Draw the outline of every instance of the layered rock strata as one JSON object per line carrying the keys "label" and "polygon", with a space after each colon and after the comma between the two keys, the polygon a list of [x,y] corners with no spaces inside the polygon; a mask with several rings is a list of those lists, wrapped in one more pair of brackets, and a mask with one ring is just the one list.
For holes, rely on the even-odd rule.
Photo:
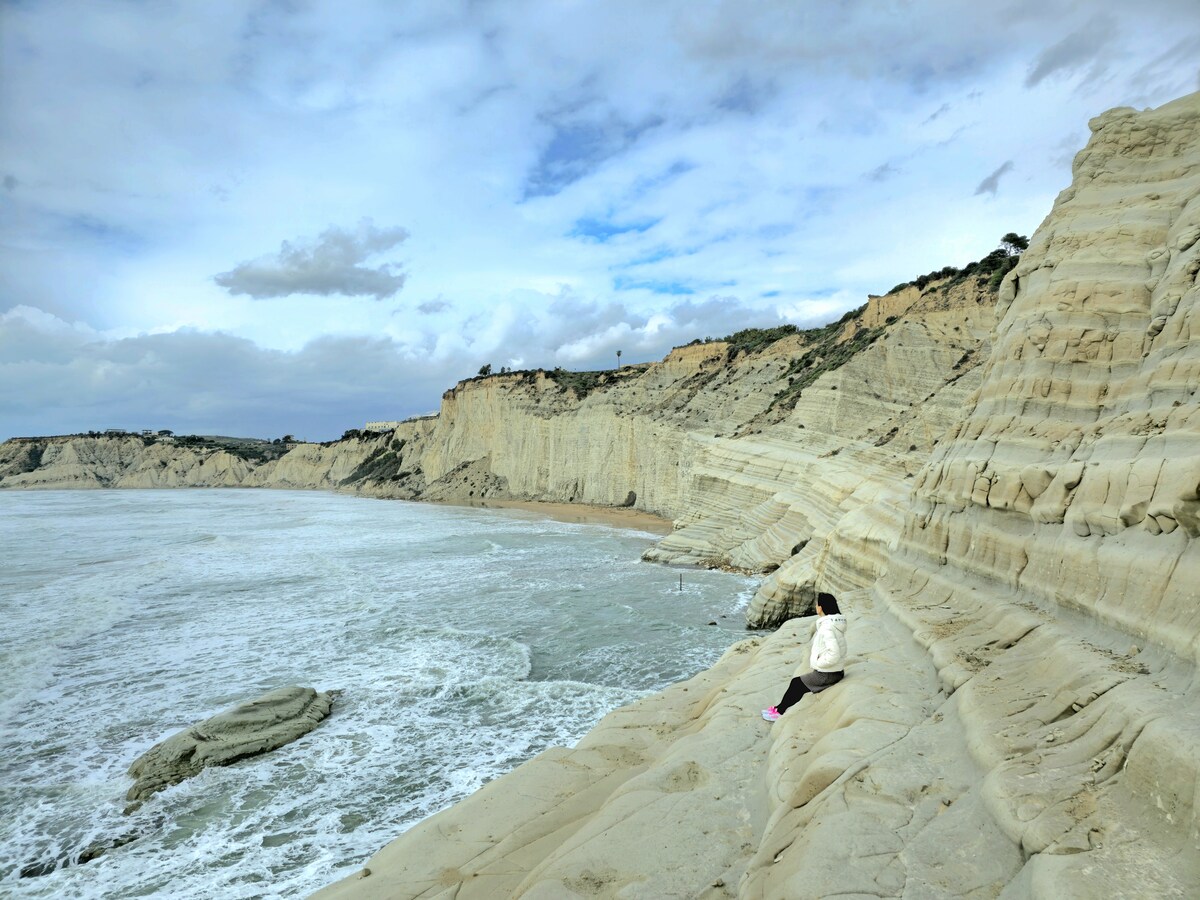
{"label": "layered rock strata", "polygon": [[331,712],[333,695],[306,687],[292,686],[275,690],[225,711],[173,735],[149,749],[131,764],[128,774],[136,780],[125,797],[134,807],[156,792],[197,774],[205,768],[225,765],[278,748],[297,739],[315,728]]}
{"label": "layered rock strata", "polygon": [[384,435],[343,441],[330,445],[300,443],[279,459],[263,463],[217,447],[191,447],[129,435],[92,437],[82,435],[44,438],[15,438],[0,445],[0,488],[51,489],[123,488],[142,489],[197,487],[272,487],[306,489],[338,489],[365,459],[378,450]]}
{"label": "layered rock strata", "polygon": [[648,556],[678,564],[724,566],[772,574],[752,607],[751,624],[773,624],[809,610],[814,592],[856,573],[856,583],[871,583],[895,541],[906,479],[916,472],[975,386],[992,324],[995,294],[973,278],[872,298],[859,313],[818,332],[794,335],[749,352],[719,341],[678,348],[660,362],[602,374],[593,386],[573,372],[524,372],[471,379],[446,392],[439,415],[405,422],[391,433],[356,437],[328,444],[300,444],[277,460],[259,463],[220,449],[177,446],[130,437],[17,439],[0,446],[0,488],[232,486],[333,489],[379,497],[449,501],[493,498],[631,506],[675,520],[680,530]]}
{"label": "layered rock strata", "polygon": [[1075,161],[1073,186],[1062,193],[1001,293],[1001,317],[981,386],[968,413],[919,474],[895,554],[874,592],[928,651],[944,690],[960,695],[968,738],[985,775],[983,796],[990,815],[1028,860],[1020,875],[1020,889],[1042,895],[1190,896],[1200,885],[1200,824],[1195,787],[1200,781],[1200,699],[1194,677],[1200,649],[1200,553],[1197,490],[1200,485],[1200,311],[1200,98],[1195,95],[1153,111],[1114,110],[1092,121],[1093,139]]}
{"label": "layered rock strata", "polygon": [[[795,609],[805,593],[818,588],[838,594],[851,620],[847,678],[768,726],[755,716],[776,698],[803,655],[813,620],[791,620],[772,636],[738,644],[710,672],[609,716],[573,750],[551,750],[388,845],[359,876],[329,888],[328,897],[701,897],[934,896],[1014,898],[1185,897],[1200,895],[1200,687],[1195,676],[1200,644],[1200,362],[1194,312],[1200,295],[1200,94],[1155,110],[1115,110],[1091,122],[1093,137],[1075,161],[1074,176],[1002,288],[999,316],[983,366],[932,391],[966,410],[921,464],[889,445],[922,432],[924,409],[897,403],[884,424],[858,410],[836,424],[853,362],[806,388],[795,419],[765,410],[742,425],[736,438],[688,436],[700,446],[680,487],[681,528],[657,548],[658,559],[779,565],[756,600],[765,617]],[[788,452],[788,425],[806,432]]]}

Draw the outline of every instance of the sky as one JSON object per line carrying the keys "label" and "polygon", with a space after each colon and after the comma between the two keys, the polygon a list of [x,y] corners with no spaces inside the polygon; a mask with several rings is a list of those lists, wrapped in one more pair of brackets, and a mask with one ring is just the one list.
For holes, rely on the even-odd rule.
{"label": "sky", "polygon": [[917,274],[983,257],[1007,231],[1032,234],[1070,178],[1071,158],[1088,140],[1088,119],[1114,106],[1154,107],[1200,88],[1200,4],[1193,0],[957,0],[686,0],[518,0],[170,2],[166,0],[0,0],[0,438],[118,428],[328,440],[364,423],[436,411],[443,391],[482,367],[594,369],[661,358],[673,346],[750,327],[820,325]]}

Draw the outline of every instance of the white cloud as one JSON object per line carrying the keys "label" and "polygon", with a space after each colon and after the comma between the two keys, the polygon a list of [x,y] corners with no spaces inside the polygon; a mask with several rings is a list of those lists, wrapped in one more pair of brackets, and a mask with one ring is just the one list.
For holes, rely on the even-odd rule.
{"label": "white cloud", "polygon": [[113,427],[152,427],[192,433],[233,433],[269,437],[288,432],[318,440],[334,437],[368,419],[393,418],[428,411],[444,389],[488,362],[495,366],[591,369],[612,368],[618,348],[625,363],[655,360],[696,336],[702,323],[717,337],[751,324],[774,325],[783,320],[778,312],[747,309],[727,299],[679,303],[649,318],[619,304],[597,304],[566,294],[547,296],[526,292],[473,319],[470,340],[430,330],[414,330],[405,341],[386,336],[320,336],[294,351],[274,350],[233,334],[186,329],[116,338],[25,306],[0,315],[0,375],[8,388],[0,400],[0,426],[10,435],[66,433]]}
{"label": "white cloud", "polygon": [[371,296],[378,300],[391,297],[402,288],[406,277],[391,262],[372,267],[360,265],[371,257],[392,249],[409,237],[404,228],[377,228],[365,218],[353,232],[333,226],[325,230],[316,241],[283,242],[278,254],[240,263],[231,270],[214,276],[214,281],[232,294],[244,294],[256,299],[290,296],[299,293],[322,295]]}
{"label": "white cloud", "polygon": [[[834,314],[919,273],[980,257],[1007,231],[1031,233],[1069,177],[1069,159],[1092,116],[1113,105],[1154,106],[1195,87],[1200,11],[1191,0],[1005,2],[829,5],[768,0],[748,6],[728,0],[560,4],[537,0],[422,4],[360,3],[85,4],[48,0],[6,6],[0,38],[0,152],[5,216],[0,219],[0,311],[22,305],[95,331],[98,342],[75,347],[55,338],[56,353],[98,354],[121,334],[143,347],[146,334],[223,354],[240,338],[250,357],[287,367],[326,339],[363,342],[388,360],[378,378],[401,378],[420,353],[434,361],[415,408],[428,409],[453,377],[519,357],[532,365],[607,364],[618,340],[629,356],[789,315]],[[363,220],[406,225],[403,267],[365,232],[330,227]],[[43,405],[72,407],[66,386],[60,398],[38,390]],[[100,383],[127,369],[110,358]],[[280,408],[303,409],[280,390]],[[1003,159],[1014,167],[983,179]],[[254,258],[287,238],[281,253]],[[7,430],[27,430],[15,412]],[[377,389],[366,373],[363,397]]]}

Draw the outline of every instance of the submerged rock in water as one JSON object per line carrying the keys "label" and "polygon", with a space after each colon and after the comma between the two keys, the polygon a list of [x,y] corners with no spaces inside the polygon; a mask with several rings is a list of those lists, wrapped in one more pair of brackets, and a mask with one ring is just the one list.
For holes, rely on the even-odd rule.
{"label": "submerged rock in water", "polygon": [[[83,865],[95,860],[112,850],[118,849],[144,836],[146,832],[139,830],[132,830],[115,837],[91,843],[76,855],[67,855],[40,860],[23,866],[19,871],[19,877],[23,879],[42,877],[51,874],[61,868],[67,868],[73,865]],[[162,824],[160,819],[155,826]]]}
{"label": "submerged rock in water", "polygon": [[333,703],[333,693],[320,693],[309,687],[290,686],[272,691],[254,700],[243,703],[188,728],[155,745],[131,764],[128,772],[136,781],[125,797],[131,804],[125,811],[130,811],[155,792],[197,774],[205,767],[224,765],[278,748],[306,734],[328,715]]}

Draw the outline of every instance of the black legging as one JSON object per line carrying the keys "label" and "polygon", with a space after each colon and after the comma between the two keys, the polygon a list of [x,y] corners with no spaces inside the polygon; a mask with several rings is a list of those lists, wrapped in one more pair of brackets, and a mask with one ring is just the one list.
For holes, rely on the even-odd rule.
{"label": "black legging", "polygon": [[843,672],[836,672],[830,673],[813,671],[805,673],[792,679],[782,699],[776,706],[776,710],[781,714],[785,713],[789,708],[799,702],[806,693],[817,692],[836,683],[842,679]]}

